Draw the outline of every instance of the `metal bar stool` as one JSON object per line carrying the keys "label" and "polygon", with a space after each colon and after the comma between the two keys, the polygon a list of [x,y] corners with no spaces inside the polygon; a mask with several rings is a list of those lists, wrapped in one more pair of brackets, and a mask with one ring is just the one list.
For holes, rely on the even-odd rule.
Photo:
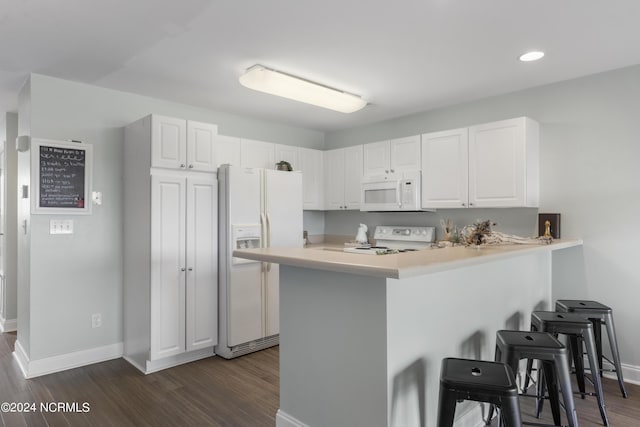
{"label": "metal bar stool", "polygon": [[505,363],[453,358],[446,358],[442,360],[440,379],[440,388],[438,412],[438,427],[451,427],[454,421],[455,411],[457,402],[463,400],[470,400],[489,403],[501,407],[501,415],[506,427],[518,427],[522,426],[518,396],[518,390],[512,370]]}
{"label": "metal bar stool", "polygon": [[[613,309],[596,301],[582,300],[557,300],[555,308],[556,312],[579,312],[587,315],[594,325],[594,330],[600,373],[602,376],[603,368],[603,359],[605,359],[615,367],[609,371],[616,373],[620,389],[623,397],[627,399],[627,393],[623,378],[615,328],[613,317]],[[605,325],[613,359],[613,362],[602,355],[602,324]]]}
{"label": "metal bar stool", "polygon": [[[506,363],[513,371],[517,373],[520,360],[525,358],[531,361],[535,359],[542,361],[543,371],[545,377],[555,425],[561,425],[560,404],[558,384],[562,393],[567,420],[570,427],[577,427],[578,423],[571,384],[567,350],[565,346],[549,333],[524,331],[501,330],[496,333],[496,341],[495,360]],[[536,407],[536,416],[539,417],[541,406],[542,386],[543,382],[538,380],[539,389],[537,393],[538,403]],[[491,406],[488,418],[489,422],[493,415],[493,408]]]}
{"label": "metal bar stool", "polygon": [[[601,380],[597,363],[597,355],[595,345],[595,340],[592,323],[585,315],[578,313],[561,313],[549,311],[534,311],[531,316],[531,327],[532,331],[539,331],[551,333],[555,336],[559,334],[563,334],[569,337],[575,365],[579,390],[583,398],[585,394],[584,369],[582,357],[582,346],[581,342],[584,342],[591,372],[595,393],[598,403],[601,416],[605,426],[609,425],[608,418],[606,412]],[[527,374],[531,369],[531,365],[527,364]]]}

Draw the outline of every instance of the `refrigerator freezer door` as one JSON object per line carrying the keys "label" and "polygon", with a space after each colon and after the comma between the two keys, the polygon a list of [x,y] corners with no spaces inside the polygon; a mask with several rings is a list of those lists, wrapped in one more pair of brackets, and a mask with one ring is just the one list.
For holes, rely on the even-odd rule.
{"label": "refrigerator freezer door", "polygon": [[[262,327],[263,318],[262,309],[262,263],[243,263],[237,264],[230,262],[228,268],[227,282],[220,286],[227,286],[227,298],[226,305],[228,346],[233,346],[261,338],[263,334]],[[260,170],[237,167],[229,167],[228,172],[226,195],[227,208],[229,213],[226,226],[230,228],[227,235],[234,236],[233,225],[242,224],[260,224],[261,177]],[[227,259],[231,261],[234,247],[233,237],[226,242],[228,255]]]}
{"label": "refrigerator freezer door", "polygon": [[232,279],[228,285],[228,346],[233,346],[259,339],[263,337],[262,288],[262,263],[236,264],[232,269]]}

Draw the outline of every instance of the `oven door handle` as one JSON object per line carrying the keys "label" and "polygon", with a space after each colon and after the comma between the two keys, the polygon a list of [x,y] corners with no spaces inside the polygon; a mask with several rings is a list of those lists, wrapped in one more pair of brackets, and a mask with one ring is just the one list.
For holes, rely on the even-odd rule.
{"label": "oven door handle", "polygon": [[399,208],[403,207],[402,206],[401,191],[402,180],[398,180],[396,190],[397,203]]}

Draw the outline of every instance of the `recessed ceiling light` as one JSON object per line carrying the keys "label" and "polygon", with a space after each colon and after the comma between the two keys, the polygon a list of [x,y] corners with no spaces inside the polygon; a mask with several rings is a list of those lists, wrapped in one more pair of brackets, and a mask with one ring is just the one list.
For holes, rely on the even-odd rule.
{"label": "recessed ceiling light", "polygon": [[285,73],[270,69],[260,65],[253,65],[238,79],[242,85],[251,89],[302,102],[345,113],[355,112],[365,107],[368,103],[359,96],[348,93],[317,83]]}
{"label": "recessed ceiling light", "polygon": [[545,56],[544,52],[540,51],[531,51],[523,54],[519,57],[519,61],[526,62],[535,61],[540,59]]}

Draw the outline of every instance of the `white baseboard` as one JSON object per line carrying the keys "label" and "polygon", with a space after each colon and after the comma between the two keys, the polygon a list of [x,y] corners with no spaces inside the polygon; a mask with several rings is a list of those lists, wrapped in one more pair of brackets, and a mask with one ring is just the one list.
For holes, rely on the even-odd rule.
{"label": "white baseboard", "polygon": [[123,343],[119,343],[81,351],[35,360],[30,360],[19,341],[15,341],[15,346],[14,355],[22,371],[25,378],[32,378],[96,363],[114,359],[122,357],[123,351]]}
{"label": "white baseboard", "polygon": [[281,409],[278,409],[276,416],[276,427],[309,427],[308,425],[303,423],[292,416],[288,414]]}
{"label": "white baseboard", "polygon": [[144,366],[142,366],[133,359],[123,355],[124,359],[144,374],[148,374],[176,366],[214,356],[213,346],[202,349],[193,351],[174,356],[152,361],[147,360]]}
{"label": "white baseboard", "polygon": [[10,332],[17,331],[17,319],[8,319],[0,318],[0,333]]}
{"label": "white baseboard", "polygon": [[[476,406],[455,420],[456,427],[484,427],[483,417],[487,416],[486,412],[489,405],[485,405],[484,408],[478,403]],[[278,409],[276,416],[276,427],[311,427],[280,409]]]}
{"label": "white baseboard", "polygon": [[[624,381],[633,384],[640,385],[640,366],[637,366],[621,363],[623,377]],[[603,375],[604,377],[618,380],[617,379],[616,373],[612,372],[604,372]],[[605,362],[602,369],[611,368],[613,367],[611,365],[607,366],[608,364]]]}

